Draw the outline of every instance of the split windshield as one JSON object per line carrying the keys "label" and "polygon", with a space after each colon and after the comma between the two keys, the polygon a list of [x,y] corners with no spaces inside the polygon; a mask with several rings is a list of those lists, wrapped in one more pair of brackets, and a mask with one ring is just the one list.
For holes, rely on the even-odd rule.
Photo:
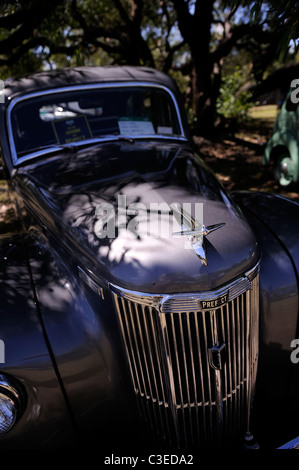
{"label": "split windshield", "polygon": [[151,86],[124,86],[120,87],[108,87],[89,89],[79,89],[72,91],[53,93],[47,93],[21,100],[15,104],[11,112],[11,126],[16,154],[20,156],[38,151],[46,147],[64,145],[113,136],[139,137],[154,136],[164,136],[168,137],[181,135],[177,113],[171,95],[162,88]]}

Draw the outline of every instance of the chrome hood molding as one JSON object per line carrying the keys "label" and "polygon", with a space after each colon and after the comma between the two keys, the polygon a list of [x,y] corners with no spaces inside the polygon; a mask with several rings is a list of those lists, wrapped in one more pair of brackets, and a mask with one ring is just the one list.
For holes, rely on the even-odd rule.
{"label": "chrome hood molding", "polygon": [[251,282],[256,276],[258,272],[259,266],[258,264],[245,273],[241,277],[217,290],[206,292],[192,292],[184,294],[150,294],[127,290],[110,283],[111,290],[119,296],[131,302],[137,302],[146,307],[152,307],[156,309],[161,313],[175,313],[185,311],[210,310],[220,307],[234,299],[251,288]]}

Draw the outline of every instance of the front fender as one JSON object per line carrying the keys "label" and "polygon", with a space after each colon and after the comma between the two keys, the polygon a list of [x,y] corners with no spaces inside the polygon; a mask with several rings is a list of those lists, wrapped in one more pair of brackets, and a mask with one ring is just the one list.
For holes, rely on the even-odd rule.
{"label": "front fender", "polygon": [[3,349],[0,361],[0,374],[7,378],[12,378],[21,397],[21,407],[17,422],[11,430],[1,438],[0,449],[41,448],[51,448],[68,446],[75,438],[74,430],[68,408],[48,345],[36,302],[23,236],[19,234],[0,238],[0,333]]}
{"label": "front fender", "polygon": [[261,443],[272,448],[278,446],[297,435],[298,431],[297,426],[299,414],[298,400],[299,392],[299,383],[298,379],[299,365],[292,362],[291,355],[293,350],[291,343],[295,338],[299,338],[298,327],[298,288],[299,254],[298,238],[299,230],[299,204],[282,197],[264,193],[239,192],[233,194],[233,198],[237,201],[254,231],[261,249],[260,278],[260,351],[254,417],[256,428],[256,434]]}
{"label": "front fender", "polygon": [[53,355],[46,336],[32,281],[32,276],[28,260],[25,236],[17,207],[11,197],[8,186],[2,181],[0,192],[1,200],[0,223],[0,317],[0,375],[12,382],[20,396],[19,411],[16,423],[9,432],[1,437],[0,448],[47,448],[68,446],[75,438],[75,433],[68,405],[57,371]]}
{"label": "front fender", "polygon": [[263,157],[262,163],[265,165],[269,164],[271,160],[275,159],[275,158],[280,148],[286,148],[294,163],[295,174],[296,176],[296,181],[298,180],[299,170],[299,148],[298,141],[295,139],[293,134],[289,132],[283,132],[283,133],[278,130],[274,132],[267,144],[265,150]]}
{"label": "front fender", "polygon": [[[48,340],[51,346],[59,374],[70,406],[80,442],[89,446],[100,442],[107,448],[112,445],[114,449],[128,441],[136,443],[136,437],[129,440],[129,435],[139,433],[138,409],[128,379],[126,365],[122,352],[122,344],[109,288],[98,288],[84,271],[84,260],[78,268],[76,259],[62,251],[61,244],[50,233],[44,234],[34,229],[30,234],[27,245],[35,292]],[[48,237],[52,238],[50,245]]]}

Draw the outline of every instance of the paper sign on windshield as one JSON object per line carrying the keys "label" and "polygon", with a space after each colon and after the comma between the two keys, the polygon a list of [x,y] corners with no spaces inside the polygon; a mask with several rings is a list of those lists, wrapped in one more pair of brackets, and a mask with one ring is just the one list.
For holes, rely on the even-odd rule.
{"label": "paper sign on windshield", "polygon": [[92,133],[89,126],[85,115],[78,116],[54,121],[52,123],[57,140],[59,144],[65,144],[73,142],[81,141],[86,140],[92,138]]}
{"label": "paper sign on windshield", "polygon": [[151,134],[155,134],[154,128],[152,122],[147,120],[136,119],[126,118],[121,118],[118,122],[120,133],[120,134],[133,135]]}

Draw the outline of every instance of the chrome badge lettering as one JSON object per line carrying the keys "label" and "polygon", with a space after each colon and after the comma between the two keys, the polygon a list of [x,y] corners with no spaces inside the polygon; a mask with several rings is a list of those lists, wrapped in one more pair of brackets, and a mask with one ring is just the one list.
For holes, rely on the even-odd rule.
{"label": "chrome badge lettering", "polygon": [[201,310],[205,310],[218,308],[227,303],[228,299],[228,293],[226,293],[218,298],[210,300],[200,301]]}

